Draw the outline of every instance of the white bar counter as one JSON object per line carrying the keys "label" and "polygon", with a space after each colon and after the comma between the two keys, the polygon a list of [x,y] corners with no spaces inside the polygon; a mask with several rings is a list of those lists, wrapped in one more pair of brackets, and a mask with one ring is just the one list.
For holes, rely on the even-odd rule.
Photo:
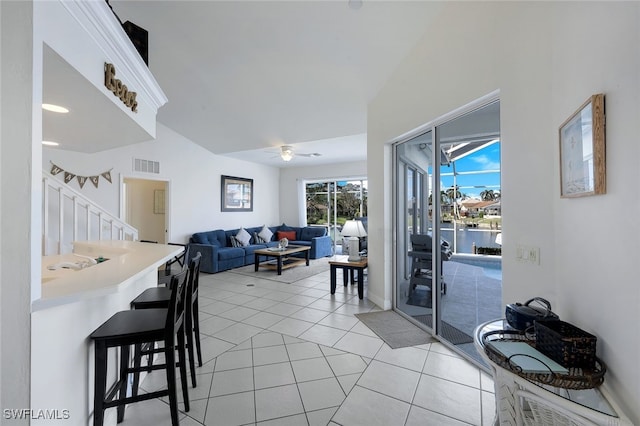
{"label": "white bar counter", "polygon": [[[33,417],[32,424],[49,424],[60,422],[66,425],[91,425],[93,415],[94,351],[89,335],[116,312],[129,309],[131,301],[144,290],[157,285],[157,269],[168,260],[181,253],[183,248],[179,246],[125,241],[74,242],[74,254],[42,257],[42,297],[32,303],[31,346],[31,409],[42,416]],[[50,270],[51,266],[63,262],[84,263],[86,267],[78,270],[61,268]],[[109,372],[111,379],[115,380],[117,356],[113,352],[110,356]],[[106,411],[105,425],[115,425],[115,408]],[[100,263],[89,265],[90,259],[109,259]]]}

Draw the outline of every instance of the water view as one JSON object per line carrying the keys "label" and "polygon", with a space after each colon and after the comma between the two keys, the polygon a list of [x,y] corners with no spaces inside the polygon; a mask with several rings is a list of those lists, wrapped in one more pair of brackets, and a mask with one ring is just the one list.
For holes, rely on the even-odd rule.
{"label": "water view", "polygon": [[496,236],[502,231],[498,230],[494,230],[473,228],[469,228],[459,225],[455,233],[455,239],[454,234],[453,224],[444,224],[441,230],[441,236],[451,244],[452,250],[456,253],[473,253],[472,246],[473,248],[474,243],[476,247],[482,247],[501,248],[500,244],[496,244]]}

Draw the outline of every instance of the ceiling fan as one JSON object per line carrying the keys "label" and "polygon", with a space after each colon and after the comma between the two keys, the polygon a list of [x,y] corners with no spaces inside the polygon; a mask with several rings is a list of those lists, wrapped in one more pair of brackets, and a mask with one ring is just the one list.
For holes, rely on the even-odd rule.
{"label": "ceiling fan", "polygon": [[294,153],[293,147],[289,145],[284,145],[280,147],[280,156],[283,161],[287,162],[292,160],[294,156],[307,157],[313,158],[321,156],[321,154],[316,152],[312,153]]}

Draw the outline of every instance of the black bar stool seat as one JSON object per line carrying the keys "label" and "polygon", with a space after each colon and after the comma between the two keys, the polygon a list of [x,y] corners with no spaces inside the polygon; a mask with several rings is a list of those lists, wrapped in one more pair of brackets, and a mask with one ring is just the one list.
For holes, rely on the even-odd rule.
{"label": "black bar stool seat", "polygon": [[167,307],[156,309],[148,309],[140,312],[128,311],[122,311],[115,314],[92,333],[91,338],[95,340],[104,340],[109,347],[134,344],[140,341],[141,336],[144,336],[145,340],[152,341],[163,340],[165,331],[164,329],[167,312]]}
{"label": "black bar stool seat", "polygon": [[131,302],[131,307],[134,309],[140,309],[167,308],[170,301],[171,293],[171,289],[168,287],[153,287],[145,290]]}

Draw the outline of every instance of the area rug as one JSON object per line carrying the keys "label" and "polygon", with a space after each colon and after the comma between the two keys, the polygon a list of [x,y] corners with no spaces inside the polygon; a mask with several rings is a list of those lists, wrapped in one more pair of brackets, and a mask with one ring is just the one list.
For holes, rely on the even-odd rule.
{"label": "area rug", "polygon": [[265,268],[260,268],[256,273],[254,264],[230,270],[227,272],[285,283],[292,283],[312,276],[321,273],[329,271],[330,267],[328,263],[328,258],[311,259],[309,266],[302,264],[282,271],[282,275],[277,275],[277,271]]}
{"label": "area rug", "polygon": [[[440,335],[446,340],[455,345],[469,343],[473,343],[473,338],[467,334],[453,326],[449,324],[444,321],[441,321],[442,329]],[[416,320],[432,328],[432,315],[430,314],[428,315],[413,316]]]}
{"label": "area rug", "polygon": [[428,333],[410,322],[395,312],[390,310],[356,314],[354,315],[383,340],[393,349],[412,346],[420,345],[437,341]]}

